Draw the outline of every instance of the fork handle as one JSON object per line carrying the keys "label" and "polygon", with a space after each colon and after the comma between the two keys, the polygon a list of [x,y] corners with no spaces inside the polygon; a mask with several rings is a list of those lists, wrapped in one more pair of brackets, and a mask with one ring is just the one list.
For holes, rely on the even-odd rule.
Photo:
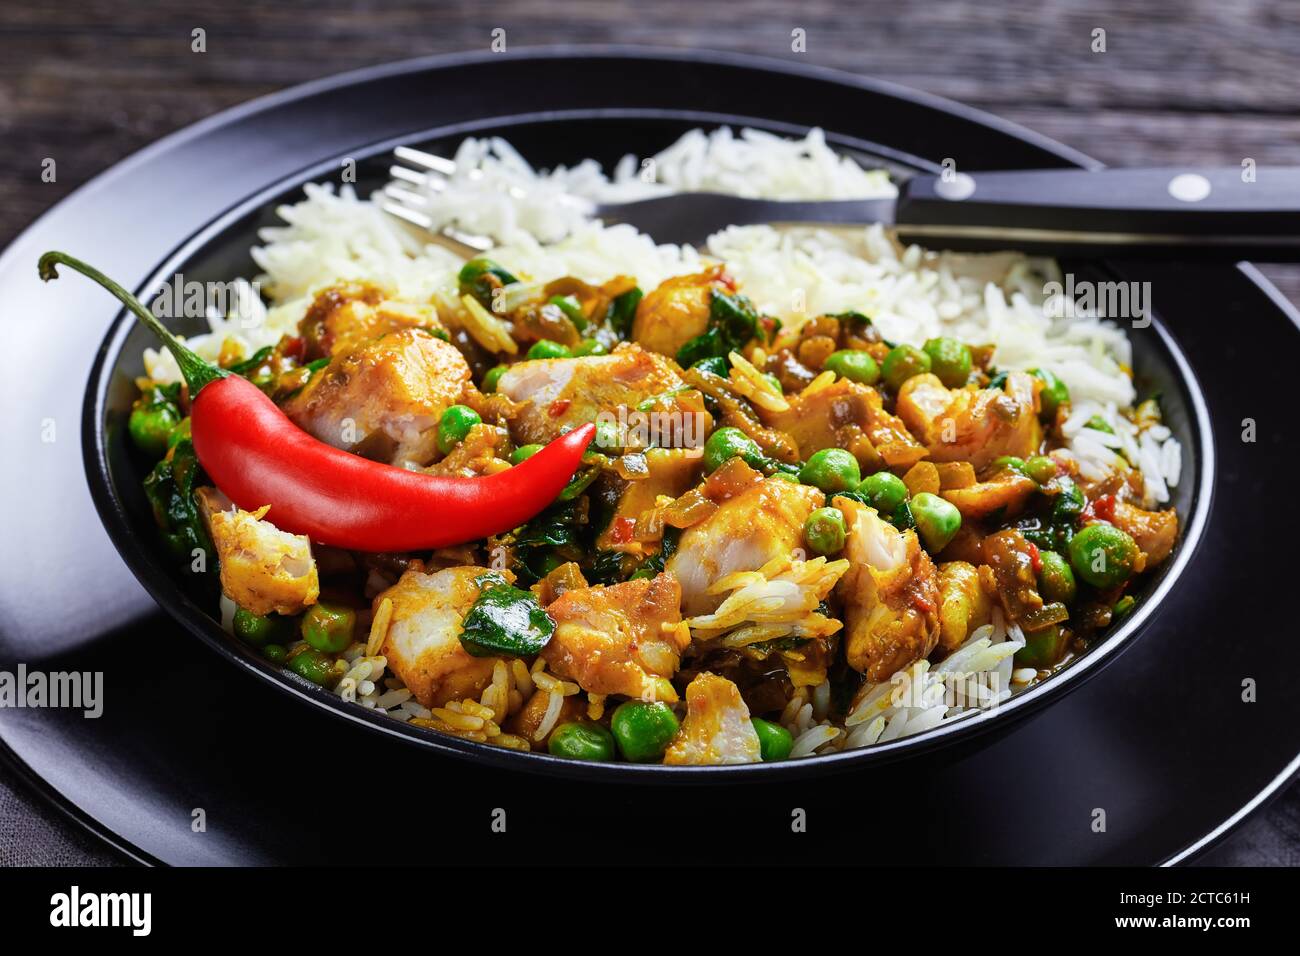
{"label": "fork handle", "polygon": [[1185,257],[1283,262],[1300,261],[1300,167],[1262,167],[1002,171],[950,176],[917,176],[903,184],[894,215],[899,237],[932,247],[968,250],[1014,249],[1057,256]]}

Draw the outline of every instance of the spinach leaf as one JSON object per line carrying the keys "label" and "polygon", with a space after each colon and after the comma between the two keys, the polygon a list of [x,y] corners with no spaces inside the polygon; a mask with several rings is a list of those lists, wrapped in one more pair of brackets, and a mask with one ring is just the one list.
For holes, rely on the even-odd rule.
{"label": "spinach leaf", "polygon": [[626,578],[624,564],[627,557],[624,552],[612,550],[596,550],[591,560],[590,567],[584,570],[584,575],[589,583],[608,585],[618,583]]}
{"label": "spinach leaf", "polygon": [[789,635],[784,637],[754,643],[745,646],[745,651],[759,658],[764,659],[774,653],[794,650],[810,641],[810,638]]}
{"label": "spinach leaf", "polygon": [[732,296],[714,289],[710,302],[710,325],[721,330],[728,341],[738,348],[744,345],[756,334],[758,325],[758,315],[749,299],[742,295]]}
{"label": "spinach leaf", "polygon": [[160,461],[145,480],[144,489],[165,542],[169,549],[191,574],[196,549],[205,552],[204,569],[215,568],[215,550],[205,528],[194,492],[199,483],[201,470],[190,439],[184,437],[175,446],[170,456]]}
{"label": "spinach leaf", "polygon": [[707,331],[689,340],[679,350],[676,361],[685,368],[703,360],[713,358],[725,358],[732,351],[739,350],[754,337],[758,330],[759,316],[749,299],[742,295],[733,295],[713,290],[710,301],[710,312]]}
{"label": "spinach leaf", "polygon": [[500,575],[490,573],[479,578],[482,591],[463,620],[460,640],[465,650],[475,657],[498,656],[524,657],[536,655],[546,646],[555,631],[556,623],[539,604],[535,595],[508,584]]}
{"label": "spinach leaf", "polygon": [[606,321],[612,330],[625,339],[630,335],[636,310],[643,296],[641,288],[634,288],[616,297],[610,304],[607,310]]}
{"label": "spinach leaf", "polygon": [[581,510],[577,500],[561,501],[549,507],[523,527],[515,538],[514,545],[519,549],[576,545],[580,543],[580,528]]}

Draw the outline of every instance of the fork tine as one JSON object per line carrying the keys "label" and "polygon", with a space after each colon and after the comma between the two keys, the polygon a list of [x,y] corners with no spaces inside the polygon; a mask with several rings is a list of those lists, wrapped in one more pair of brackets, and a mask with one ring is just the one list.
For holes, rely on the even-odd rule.
{"label": "fork tine", "polygon": [[394,151],[394,155],[399,159],[446,176],[455,175],[456,167],[455,162],[424,151],[405,146],[397,146]]}
{"label": "fork tine", "polygon": [[445,227],[443,233],[449,238],[464,245],[481,252],[487,251],[493,248],[495,244],[491,237],[469,233],[450,227]]}
{"label": "fork tine", "polygon": [[433,220],[427,215],[397,202],[385,201],[380,205],[384,211],[428,231],[432,231]]}
{"label": "fork tine", "polygon": [[389,167],[389,174],[392,179],[411,184],[419,189],[431,192],[441,192],[445,190],[448,182],[442,175],[432,172],[422,173],[404,166],[394,165]]}
{"label": "fork tine", "polygon": [[424,206],[428,204],[427,198],[420,193],[405,188],[396,184],[390,183],[385,186],[382,191],[387,196],[400,204],[408,206]]}
{"label": "fork tine", "polygon": [[394,165],[389,167],[389,174],[392,179],[401,180],[419,186],[423,186],[427,179],[426,174],[413,170],[408,167],[398,165]]}

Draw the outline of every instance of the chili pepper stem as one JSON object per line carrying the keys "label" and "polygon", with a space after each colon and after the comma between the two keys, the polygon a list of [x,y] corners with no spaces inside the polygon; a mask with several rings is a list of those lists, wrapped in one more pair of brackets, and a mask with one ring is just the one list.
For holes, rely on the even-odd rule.
{"label": "chili pepper stem", "polygon": [[192,397],[208,384],[225,377],[231,373],[205,360],[185,345],[160,322],[158,318],[127,290],[91,266],[62,252],[50,251],[41,256],[39,263],[39,275],[44,282],[58,278],[57,265],[66,265],[93,280],[113,295],[147,327],[158,337],[175,358]]}

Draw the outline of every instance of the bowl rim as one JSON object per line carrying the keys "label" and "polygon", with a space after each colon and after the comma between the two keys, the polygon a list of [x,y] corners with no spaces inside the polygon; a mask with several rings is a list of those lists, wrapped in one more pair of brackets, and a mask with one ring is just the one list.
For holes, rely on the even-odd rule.
{"label": "bowl rim", "polygon": [[[325,712],[419,747],[504,769],[575,778],[673,784],[736,782],[795,777],[880,765],[954,745],[979,733],[1006,727],[1080,686],[1118,656],[1157,615],[1201,542],[1213,499],[1215,463],[1214,442],[1202,390],[1183,353],[1157,314],[1150,323],[1186,395],[1195,482],[1192,511],[1172,563],[1161,572],[1161,579],[1129,618],[1051,677],[988,710],[967,714],[938,728],[870,747],[773,763],[695,766],[576,761],[540,753],[523,753],[412,726],[346,701],[273,665],[233,640],[213,617],[201,609],[158,562],[156,552],[130,524],[128,511],[112,480],[107,447],[107,398],[115,366],[134,325],[124,310],[117,312],[94,357],[83,404],[82,436],[83,460],[93,502],[115,547],[137,579],[159,606],[217,653],[277,688]],[[1097,162],[980,111],[891,84],[830,70],[756,58],[622,47],[561,47],[519,52],[543,59],[577,54],[707,62],[801,75],[841,82],[974,121],[1055,152],[1063,161],[1096,167]],[[466,135],[480,129],[577,118],[659,119],[737,122],[735,115],[672,109],[633,108],[624,110],[555,110],[491,117],[419,130],[349,150],[346,155],[361,161],[383,153],[397,143]],[[136,291],[149,290],[238,221],[266,207],[270,201],[337,168],[338,157],[306,166],[267,185],[205,222],[152,269]],[[395,73],[490,59],[491,54],[460,54],[450,57],[422,58],[355,71],[251,102],[240,110],[279,102],[290,92],[315,92]],[[827,130],[828,140],[843,144],[861,143],[875,153],[924,169],[930,162]],[[753,122],[773,128],[784,124],[752,116]]]}

